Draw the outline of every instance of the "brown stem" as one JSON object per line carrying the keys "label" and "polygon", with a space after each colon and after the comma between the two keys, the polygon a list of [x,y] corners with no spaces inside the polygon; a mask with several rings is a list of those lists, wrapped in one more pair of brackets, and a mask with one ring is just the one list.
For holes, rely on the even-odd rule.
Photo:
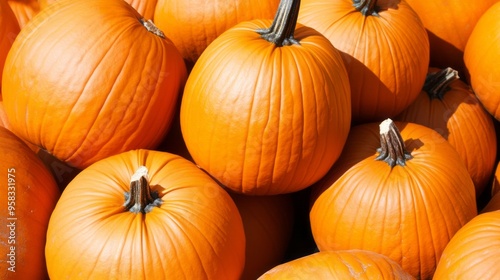
{"label": "brown stem", "polygon": [[165,39],[166,37],[162,31],[154,24],[152,20],[147,20],[147,21],[143,18],[142,18],[139,20],[148,31],[160,37]]}
{"label": "brown stem", "polygon": [[140,212],[144,214],[149,212],[156,206],[160,206],[162,202],[158,196],[157,192],[152,191],[149,185],[148,172],[147,168],[141,165],[131,178],[130,187],[130,192],[125,192],[125,201],[124,206],[127,210],[136,214]]}
{"label": "brown stem", "polygon": [[401,166],[405,166],[407,160],[412,158],[411,154],[407,151],[403,140],[398,128],[395,124],[391,119],[385,119],[380,125],[380,137],[381,147],[376,150],[380,153],[376,158],[376,160],[382,160],[389,164],[392,168],[397,164]]}
{"label": "brown stem", "polygon": [[371,15],[374,16],[378,16],[379,14],[378,13],[377,0],[353,0],[353,6],[365,16]]}
{"label": "brown stem", "polygon": [[287,45],[295,44],[299,44],[298,40],[294,39],[294,33],[296,26],[299,12],[300,4],[300,0],[281,0],[279,4],[278,9],[273,22],[269,28],[265,29],[261,29],[257,30],[257,33],[261,34],[261,37],[268,41],[273,43],[279,47]]}
{"label": "brown stem", "polygon": [[459,72],[449,67],[434,73],[429,73],[426,78],[423,88],[424,91],[428,93],[428,94],[431,99],[435,98],[442,99],[447,91],[449,91],[451,83],[459,79],[458,73]]}

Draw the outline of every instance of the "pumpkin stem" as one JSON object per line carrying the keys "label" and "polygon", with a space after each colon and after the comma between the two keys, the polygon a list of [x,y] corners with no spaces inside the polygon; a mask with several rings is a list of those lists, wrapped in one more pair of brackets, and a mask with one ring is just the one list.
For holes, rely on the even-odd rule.
{"label": "pumpkin stem", "polygon": [[147,21],[143,18],[142,18],[139,20],[148,31],[164,39],[166,38],[165,34],[154,24],[152,20],[147,20]]}
{"label": "pumpkin stem", "polygon": [[411,154],[407,151],[403,140],[399,130],[393,121],[389,118],[380,123],[380,137],[381,147],[376,150],[380,153],[375,159],[378,160],[382,160],[389,164],[392,168],[397,164],[401,166],[405,166],[407,160],[412,158]]}
{"label": "pumpkin stem", "polygon": [[377,1],[378,0],[353,0],[353,6],[365,16],[371,15],[374,16],[379,16],[378,12]]}
{"label": "pumpkin stem", "polygon": [[266,29],[258,29],[257,31],[261,36],[261,37],[270,42],[273,43],[279,47],[287,45],[300,44],[294,37],[294,32],[296,27],[300,4],[300,0],[281,0],[279,4],[277,12],[273,21],[270,27]]}
{"label": "pumpkin stem", "polygon": [[130,192],[125,192],[125,201],[124,206],[127,210],[136,214],[140,212],[144,214],[150,212],[154,206],[160,206],[162,202],[158,195],[158,193],[151,190],[149,183],[148,170],[145,166],[140,166],[131,178],[130,187]]}
{"label": "pumpkin stem", "polygon": [[431,99],[435,98],[442,99],[444,95],[450,88],[450,84],[455,81],[459,79],[458,73],[459,72],[449,67],[434,73],[429,73],[426,77],[425,84],[424,82],[423,90],[428,93],[428,94]]}

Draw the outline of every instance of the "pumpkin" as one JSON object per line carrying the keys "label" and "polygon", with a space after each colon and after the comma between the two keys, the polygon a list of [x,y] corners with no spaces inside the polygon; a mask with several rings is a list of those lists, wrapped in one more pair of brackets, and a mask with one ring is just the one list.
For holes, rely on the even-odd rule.
{"label": "pumpkin", "polygon": [[298,20],[302,24],[312,27],[327,37],[337,49],[341,51],[342,57],[348,71],[352,96],[352,124],[383,121],[385,118],[394,117],[402,111],[416,99],[423,85],[429,64],[429,43],[427,34],[424,26],[415,12],[405,1],[395,0],[382,1],[372,0],[303,0]]}
{"label": "pumpkin", "polygon": [[455,148],[464,162],[474,183],[476,191],[476,198],[480,195],[489,183],[496,163],[497,147],[497,138],[493,118],[484,108],[467,84],[459,78],[457,71],[449,67],[443,69],[431,68],[423,88],[416,100],[394,120],[417,123],[424,125],[437,131]]}
{"label": "pumpkin", "polygon": [[480,214],[465,225],[454,235],[444,250],[434,275],[434,280],[449,279],[498,279],[500,276],[499,257],[498,252],[500,249],[500,225],[498,221],[500,218],[500,210],[491,212]]}
{"label": "pumpkin", "polygon": [[337,251],[323,251],[310,254],[287,262],[274,267],[258,278],[259,280],[274,279],[380,279],[391,280],[414,279],[412,276],[402,269],[400,265],[386,256],[371,251],[363,250],[339,250]]}
{"label": "pumpkin", "polygon": [[60,195],[59,190],[54,179],[49,171],[31,149],[18,137],[4,127],[0,127],[0,154],[2,154],[0,178],[2,182],[2,190],[0,194],[0,200],[1,204],[0,213],[3,223],[0,229],[0,251],[2,258],[0,265],[0,279],[48,279],[44,251],[46,239],[46,232],[51,214]]}
{"label": "pumpkin", "polygon": [[40,6],[38,1],[36,0],[6,0],[13,11],[16,17],[20,27],[23,28],[29,20],[30,21],[40,10]]}
{"label": "pumpkin", "polygon": [[121,153],[101,160],[84,169],[67,185],[56,206],[50,219],[47,235],[46,256],[50,279],[238,279],[244,267],[245,247],[245,238],[242,220],[234,203],[228,193],[206,174],[189,161],[179,156],[164,152],[140,149]]}
{"label": "pumpkin", "polygon": [[493,211],[500,210],[500,194],[498,193],[494,193],[487,201],[484,206],[481,210],[480,213],[492,212]]}
{"label": "pumpkin", "polygon": [[306,188],[324,176],[339,156],[350,128],[350,93],[347,73],[339,53],[325,37],[313,29],[296,23],[299,1],[283,0],[278,9],[275,20],[255,20],[243,22],[226,31],[210,44],[197,61],[189,75],[183,94],[180,112],[180,122],[182,134],[189,152],[195,162],[222,184],[234,192],[255,195],[268,195],[290,193]]}
{"label": "pumpkin", "polygon": [[188,66],[192,66],[197,60],[201,54],[211,42],[225,31],[238,23],[255,19],[272,19],[279,4],[279,0],[261,0],[257,1],[247,0],[236,0],[232,1],[222,0],[211,1],[201,0],[157,0],[154,16],[154,20],[158,27],[164,31],[167,37],[169,37],[180,51]]}
{"label": "pumpkin", "polygon": [[491,196],[493,196],[500,191],[500,162],[497,162],[496,165],[492,180],[491,192]]}
{"label": "pumpkin", "polygon": [[10,50],[15,39],[20,31],[20,28],[14,13],[6,1],[0,1],[0,34],[3,34],[0,37],[0,95],[3,87],[2,84],[3,70],[6,58]]}
{"label": "pumpkin", "polygon": [[464,1],[460,0],[436,1],[405,0],[416,12],[426,28],[429,37],[430,53],[430,66],[438,68],[444,68],[451,67],[459,72],[459,76],[465,80],[466,72],[463,58],[465,46],[474,26],[485,11],[499,0]]}
{"label": "pumpkin", "polygon": [[292,234],[294,223],[294,208],[292,197],[290,194],[272,196],[250,196],[233,193],[230,194],[238,209],[242,219],[245,233],[246,244],[245,259],[245,267],[240,280],[254,280],[268,270],[280,264],[284,261]]}
{"label": "pumpkin", "polygon": [[131,149],[156,147],[167,133],[174,114],[176,102],[187,75],[183,60],[175,47],[150,21],[146,21],[128,4],[121,0],[102,1],[98,0],[71,0],[57,2],[44,9],[23,28],[13,45],[5,63],[5,71],[9,73],[3,81],[4,106],[13,131],[22,138],[46,150],[60,160],[74,167],[81,169],[100,159]]}
{"label": "pumpkin", "polygon": [[400,264],[403,269],[418,279],[430,279],[446,245],[455,233],[477,214],[474,184],[465,166],[455,149],[435,130],[418,124],[406,122],[394,122],[389,118],[380,123],[370,123],[353,126],[342,154],[329,173],[319,182],[311,187],[322,190],[312,205],[310,213],[311,232],[320,251],[357,249],[373,251],[387,256]]}
{"label": "pumpkin", "polygon": [[[0,100],[0,126],[7,128],[9,130],[11,130],[11,126],[10,124],[4,108],[3,101]],[[32,150],[36,153],[40,150],[39,149],[37,146],[30,143],[26,141],[24,141],[30,148]]]}
{"label": "pumpkin", "polygon": [[464,52],[464,60],[468,73],[468,80],[473,90],[486,109],[496,120],[500,120],[500,95],[497,93],[500,92],[500,70],[496,62],[500,60],[500,36],[496,35],[500,33],[500,22],[498,19],[500,16],[500,1],[488,8],[479,19],[471,33],[467,42]]}

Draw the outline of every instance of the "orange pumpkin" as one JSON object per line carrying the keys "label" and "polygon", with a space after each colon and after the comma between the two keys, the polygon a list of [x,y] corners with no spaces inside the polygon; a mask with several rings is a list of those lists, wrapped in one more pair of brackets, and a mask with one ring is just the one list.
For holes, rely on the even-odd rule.
{"label": "orange pumpkin", "polygon": [[232,1],[222,0],[211,1],[201,0],[157,0],[157,3],[154,15],[154,20],[158,27],[163,30],[167,36],[172,40],[181,53],[189,66],[193,65],[208,45],[216,38],[228,29],[241,22],[256,19],[272,19],[279,4],[279,0],[262,0],[258,1],[246,0],[236,0]]}
{"label": "orange pumpkin", "polygon": [[214,40],[202,54],[189,75],[183,94],[180,115],[181,130],[188,150],[195,162],[225,186],[238,193],[265,195],[289,193],[306,188],[324,176],[340,154],[350,127],[350,94],[347,73],[339,53],[325,37],[312,28],[296,24],[299,1],[283,0],[274,20],[256,20],[243,22],[233,27]]}
{"label": "orange pumpkin", "polygon": [[0,95],[2,91],[2,82],[3,70],[6,58],[10,50],[15,39],[20,31],[20,28],[14,13],[6,1],[0,1],[0,57]]}
{"label": "orange pumpkin", "polygon": [[[7,128],[9,130],[11,130],[11,126],[10,124],[4,108],[3,101],[0,100],[0,126]],[[32,150],[36,153],[39,151],[39,147],[30,143],[26,141],[24,141],[30,148]]]}
{"label": "orange pumpkin", "polygon": [[403,269],[418,279],[430,279],[435,269],[444,248],[455,233],[477,214],[474,186],[465,166],[455,149],[435,130],[418,124],[397,122],[388,119],[380,123],[368,123],[353,127],[341,156],[327,175],[313,187],[323,190],[312,206],[310,213],[311,229],[315,241],[320,251],[333,250],[360,249],[373,251],[387,256],[401,265]]}
{"label": "orange pumpkin", "polygon": [[429,44],[427,32],[415,11],[405,1],[395,0],[380,1],[374,0],[303,0],[298,20],[302,24],[312,27],[326,36],[341,53],[348,72],[352,94],[352,115],[353,123],[357,124],[382,120],[389,117],[394,117],[402,111],[416,99],[423,85],[429,64]]}
{"label": "orange pumpkin", "polygon": [[284,261],[288,246],[291,239],[294,222],[294,216],[293,201],[290,194],[273,196],[252,196],[230,193],[237,207],[242,218],[246,240],[245,263],[245,267],[240,280],[254,280],[268,270]]}
{"label": "orange pumpkin", "polygon": [[430,66],[438,68],[443,68],[450,67],[458,71],[460,76],[465,79],[465,67],[463,58],[465,46],[472,31],[475,25],[484,12],[498,0],[465,1],[459,0],[437,1],[405,0],[416,12],[426,28],[429,37],[430,53]]}
{"label": "orange pumpkin", "polygon": [[497,2],[488,9],[479,19],[469,37],[464,52],[464,60],[468,73],[468,79],[473,90],[488,112],[494,116],[498,120],[500,120],[500,86],[500,69],[497,63],[500,59],[500,36],[496,35],[500,33],[500,2]]}
{"label": "orange pumpkin", "polygon": [[285,279],[379,279],[390,280],[415,279],[412,276],[402,269],[400,265],[386,256],[373,252],[365,250],[340,250],[336,251],[324,251],[315,253],[298,258],[279,265],[273,268],[258,278],[258,280]]}
{"label": "orange pumpkin", "polygon": [[32,150],[20,139],[4,127],[0,127],[0,153],[2,157],[0,164],[0,179],[2,183],[2,191],[0,191],[0,215],[4,224],[0,228],[0,251],[2,258],[0,265],[0,279],[48,279],[44,251],[46,240],[46,232],[50,216],[60,195],[59,190],[50,172]]}
{"label": "orange pumpkin", "polygon": [[7,0],[7,1],[9,5],[12,9],[16,17],[20,27],[23,28],[26,24],[28,22],[40,11],[40,6],[38,1],[36,0]]}
{"label": "orange pumpkin", "polygon": [[491,190],[491,196],[493,196],[500,191],[500,162],[497,162],[496,164],[495,171],[493,175],[493,178]]}
{"label": "orange pumpkin", "polygon": [[5,65],[5,71],[9,73],[3,81],[4,106],[13,131],[22,138],[44,149],[62,161],[81,169],[102,158],[131,149],[156,147],[167,133],[174,114],[176,101],[187,76],[185,65],[179,53],[169,40],[161,35],[161,31],[155,30],[152,23],[144,20],[130,5],[121,0],[72,0],[57,2],[44,9],[23,28],[13,45]]}
{"label": "orange pumpkin", "polygon": [[455,234],[446,247],[438,264],[433,280],[464,279],[500,279],[500,273],[499,259],[500,243],[500,210],[491,212],[480,214],[465,225]]}
{"label": "orange pumpkin", "polygon": [[150,150],[132,150],[99,161],[81,171],[67,186],[57,204],[50,219],[47,235],[46,256],[49,275],[52,279],[238,279],[244,267],[245,247],[245,237],[242,221],[234,202],[226,191],[190,161],[173,154]]}
{"label": "orange pumpkin", "polygon": [[476,198],[480,195],[489,183],[496,163],[497,147],[497,138],[493,118],[485,109],[466,83],[459,79],[457,71],[450,68],[441,69],[431,68],[422,91],[415,101],[394,120],[417,123],[424,125],[437,131],[455,148],[464,162],[474,183],[476,191]]}

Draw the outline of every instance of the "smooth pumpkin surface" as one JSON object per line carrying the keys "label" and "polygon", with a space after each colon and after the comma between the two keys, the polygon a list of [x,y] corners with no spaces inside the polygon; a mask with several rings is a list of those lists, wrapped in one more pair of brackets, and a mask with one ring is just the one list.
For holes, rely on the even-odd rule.
{"label": "smooth pumpkin surface", "polygon": [[[256,20],[243,22],[224,32],[202,54],[190,73],[183,94],[180,115],[181,130],[189,152],[195,162],[225,186],[238,193],[265,195],[290,193],[308,187],[323,176],[339,156],[346,139],[351,124],[349,83],[346,70],[339,53],[328,40],[314,29],[294,23],[293,16],[284,18],[279,16],[283,9],[277,12],[277,25],[273,25],[271,20]],[[297,12],[296,2],[283,0],[283,7],[292,7],[290,14]],[[263,35],[276,39],[279,43],[266,39]]]}
{"label": "smooth pumpkin surface", "polygon": [[430,66],[438,68],[443,68],[450,67],[458,71],[461,78],[466,79],[466,72],[463,57],[465,47],[473,28],[479,19],[486,10],[499,0],[463,1],[459,0],[435,1],[405,0],[415,11],[423,23],[428,33],[430,48]]}
{"label": "smooth pumpkin surface", "polygon": [[5,128],[0,126],[0,153],[3,157],[0,162],[2,186],[0,193],[0,202],[3,206],[0,210],[0,216],[3,221],[3,225],[0,229],[0,253],[2,257],[0,264],[0,279],[48,279],[44,250],[46,242],[46,233],[50,216],[60,195],[56,182],[47,168],[31,149],[19,138]]}
{"label": "smooth pumpkin surface", "polygon": [[0,95],[2,91],[2,82],[3,70],[5,62],[7,55],[10,50],[15,39],[20,31],[20,28],[14,13],[11,8],[6,1],[0,1],[0,34],[2,34],[0,37]]}
{"label": "smooth pumpkin surface", "polygon": [[500,120],[500,86],[500,69],[496,63],[500,58],[500,22],[498,19],[500,16],[500,2],[497,2],[488,9],[480,18],[473,29],[465,48],[464,53],[464,60],[469,75],[468,80],[473,90],[488,112],[496,118],[496,120]]}
{"label": "smooth pumpkin surface", "polygon": [[311,230],[315,241],[320,251],[358,249],[369,250],[386,255],[401,265],[403,269],[418,279],[430,279],[446,245],[457,231],[477,214],[474,186],[465,166],[455,149],[435,130],[418,124],[402,122],[391,122],[390,130],[382,132],[383,126],[387,124],[387,120],[381,123],[369,123],[353,127],[341,156],[329,173],[313,187],[322,190],[314,202],[310,212]]}
{"label": "smooth pumpkin surface", "polygon": [[213,1],[199,0],[157,0],[154,16],[154,20],[158,27],[163,30],[167,36],[171,39],[189,65],[195,64],[201,54],[212,41],[228,29],[241,22],[256,19],[272,19],[280,1],[278,0],[217,0]]}
{"label": "smooth pumpkin surface", "polygon": [[348,72],[352,96],[352,120],[354,124],[379,121],[389,117],[394,117],[415,100],[423,85],[429,64],[429,45],[428,36],[424,26],[416,13],[405,1],[395,0],[382,1],[370,0],[355,1],[351,0],[303,0],[299,14],[298,22],[315,29],[328,38],[331,42],[341,53]]}
{"label": "smooth pumpkin surface", "polygon": [[465,225],[455,234],[443,252],[441,259],[438,265],[433,279],[437,280],[446,279],[496,279],[500,277],[499,257],[498,252],[500,249],[500,225],[498,221],[500,218],[500,210],[491,212],[480,214]]}
{"label": "smooth pumpkin surface", "polygon": [[480,195],[490,182],[496,164],[497,142],[495,127],[492,116],[488,113],[467,84],[458,77],[456,70],[449,68],[442,69],[431,68],[427,77],[426,82],[421,92],[415,101],[399,115],[395,119],[400,121],[411,122],[424,125],[437,131],[455,148],[464,162],[474,183],[476,191],[476,198]]}
{"label": "smooth pumpkin surface", "polygon": [[279,265],[271,269],[257,279],[259,280],[272,279],[370,279],[384,279],[388,280],[405,279],[415,279],[411,275],[404,271],[399,264],[384,255],[365,250],[339,250],[337,251],[326,251],[314,253],[290,261]]}
{"label": "smooth pumpkin surface", "polygon": [[[245,258],[245,238],[242,220],[233,201],[227,192],[191,162],[174,154],[150,150],[132,150],[99,161],[83,170],[67,185],[52,214],[47,233],[46,257],[48,272],[52,279],[238,279],[243,270]],[[136,173],[146,167],[146,174]]]}
{"label": "smooth pumpkin surface", "polygon": [[4,106],[13,131],[22,138],[44,149],[62,161],[81,169],[102,158],[131,149],[156,147],[167,133],[174,115],[176,103],[187,74],[183,60],[173,44],[167,39],[148,31],[142,18],[130,5],[121,0],[100,1],[96,0],[60,0],[44,9],[23,28],[13,45],[6,62],[5,71],[9,73],[3,81]]}

